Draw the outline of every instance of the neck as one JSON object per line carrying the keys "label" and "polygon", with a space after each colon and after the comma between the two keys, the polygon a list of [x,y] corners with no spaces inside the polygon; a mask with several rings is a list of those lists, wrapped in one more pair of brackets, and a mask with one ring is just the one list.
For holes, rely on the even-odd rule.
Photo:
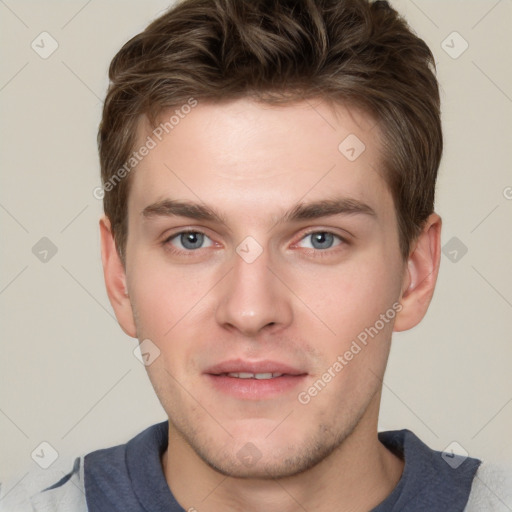
{"label": "neck", "polygon": [[[397,484],[403,471],[404,462],[390,451],[377,439],[377,415],[366,414],[350,434],[336,450],[314,467],[300,474],[280,479],[255,479],[230,477],[217,472],[203,461],[192,448],[169,423],[169,446],[163,457],[162,462],[166,479],[175,497],[185,510],[207,512],[219,512],[224,510],[250,512],[294,512],[302,510],[353,512],[370,510],[383,501],[392,491]],[[379,400],[373,406],[378,410]],[[376,421],[367,421],[372,415]]]}

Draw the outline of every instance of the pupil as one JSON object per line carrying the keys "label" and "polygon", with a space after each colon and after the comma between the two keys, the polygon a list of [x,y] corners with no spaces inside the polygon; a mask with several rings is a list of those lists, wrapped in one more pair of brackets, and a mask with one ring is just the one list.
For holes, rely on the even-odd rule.
{"label": "pupil", "polygon": [[184,247],[188,249],[195,249],[201,247],[203,240],[203,235],[200,233],[195,233],[189,232],[191,233],[185,233],[181,235],[181,242]]}
{"label": "pupil", "polygon": [[313,247],[322,249],[328,248],[332,245],[333,239],[333,235],[330,233],[325,233],[321,232],[323,233],[315,233],[313,236]]}

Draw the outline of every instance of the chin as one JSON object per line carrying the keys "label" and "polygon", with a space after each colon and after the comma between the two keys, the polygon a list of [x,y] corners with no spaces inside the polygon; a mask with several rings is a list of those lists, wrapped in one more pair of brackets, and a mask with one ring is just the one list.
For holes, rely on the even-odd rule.
{"label": "chin", "polygon": [[[268,439],[261,433],[251,441],[231,440],[229,444],[222,447],[216,451],[212,451],[212,444],[206,446],[196,443],[191,443],[199,457],[210,467],[223,475],[235,478],[250,479],[270,479],[291,477],[302,473],[314,467],[332,454],[346,436],[321,428],[316,432],[308,435],[298,433],[292,438],[288,435],[277,436],[273,440]],[[244,439],[252,439],[245,434]]]}

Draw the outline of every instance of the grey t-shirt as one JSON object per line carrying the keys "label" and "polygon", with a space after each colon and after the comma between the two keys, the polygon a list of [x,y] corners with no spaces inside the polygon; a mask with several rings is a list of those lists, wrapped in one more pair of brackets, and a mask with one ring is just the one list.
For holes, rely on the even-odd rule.
{"label": "grey t-shirt", "polygon": [[[111,448],[96,451],[84,456],[84,467],[85,495],[89,512],[185,512],[173,496],[166,481],[161,465],[161,456],[167,447],[168,439],[168,421],[150,427],[125,444]],[[434,512],[439,511],[462,512],[467,502],[475,474],[481,461],[468,456],[460,465],[448,463],[439,451],[432,450],[410,431],[405,430],[380,432],[379,439],[386,447],[406,461],[401,479],[390,495],[370,512]]]}

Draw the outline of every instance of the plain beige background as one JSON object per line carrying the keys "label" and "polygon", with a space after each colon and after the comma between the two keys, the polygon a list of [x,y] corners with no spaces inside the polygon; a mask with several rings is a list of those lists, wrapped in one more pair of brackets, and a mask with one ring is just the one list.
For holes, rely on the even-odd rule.
{"label": "plain beige background", "polygon": [[[142,429],[165,418],[141,364],[132,353],[137,343],[123,334],[114,318],[103,285],[97,222],[103,205],[92,195],[99,182],[96,137],[109,62],[121,45],[169,6],[167,1],[28,1],[0,0],[1,51],[0,102],[2,130],[0,157],[1,179],[0,197],[1,247],[0,300],[2,327],[0,370],[0,478],[34,467],[31,454],[44,440],[64,458],[127,441]],[[512,8],[511,0],[493,1],[399,0],[392,2],[435,53],[443,97],[443,115],[446,147],[438,183],[437,210],[444,219],[443,244],[445,248],[436,294],[425,321],[412,331],[395,336],[384,384],[380,430],[409,428],[433,448],[442,450],[455,441],[473,457],[512,460],[512,262],[512,78],[510,65]],[[41,32],[48,32],[59,47],[44,60],[30,45],[39,43],[39,52],[51,50],[51,40]]]}

